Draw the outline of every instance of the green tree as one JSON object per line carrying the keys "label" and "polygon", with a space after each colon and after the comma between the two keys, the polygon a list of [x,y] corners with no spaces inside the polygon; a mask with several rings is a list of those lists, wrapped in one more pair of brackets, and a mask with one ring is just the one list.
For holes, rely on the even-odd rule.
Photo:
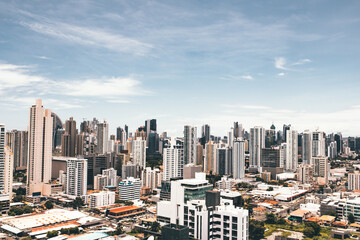
{"label": "green tree", "polygon": [[268,224],[273,224],[277,223],[277,221],[276,216],[272,213],[267,213],[266,216],[266,221],[264,221]]}
{"label": "green tree", "polygon": [[265,227],[264,226],[264,222],[262,222],[254,220],[250,220],[249,227],[249,239],[252,240],[259,240],[263,238],[264,238]]}
{"label": "green tree", "polygon": [[321,226],[314,222],[306,222],[305,224],[304,235],[307,237],[312,238],[316,236],[319,236],[320,234]]}
{"label": "green tree", "polygon": [[119,235],[123,233],[124,233],[123,227],[121,223],[118,223],[117,227],[116,227],[115,231],[111,232],[110,235],[114,236],[115,235]]}
{"label": "green tree", "polygon": [[45,204],[44,204],[47,209],[52,209],[53,207],[53,202],[51,200],[47,200],[49,201],[45,202]]}
{"label": "green tree", "polygon": [[281,225],[285,225],[287,223],[285,219],[280,217],[279,219],[278,217],[277,224]]}
{"label": "green tree", "polygon": [[151,229],[150,230],[154,232],[159,232],[161,228],[159,223],[155,221],[155,223],[154,221],[151,225]]}
{"label": "green tree", "polygon": [[26,213],[32,213],[34,211],[32,207],[30,206],[24,206],[23,208],[23,212]]}
{"label": "green tree", "polygon": [[338,213],[335,211],[330,211],[328,214],[328,215],[333,216],[337,218],[338,218]]}
{"label": "green tree", "polygon": [[50,238],[58,236],[58,231],[55,230],[47,232],[47,238]]}
{"label": "green tree", "polygon": [[353,214],[351,213],[349,213],[348,216],[348,220],[350,223],[354,223],[355,222],[355,218]]}
{"label": "green tree", "polygon": [[78,227],[72,227],[74,228],[69,228],[69,234],[78,234],[80,232]]}
{"label": "green tree", "polygon": [[270,187],[266,190],[269,191],[273,191],[274,190],[273,187]]}
{"label": "green tree", "polygon": [[75,209],[79,208],[83,206],[84,206],[84,201],[81,199],[83,198],[77,197],[76,198],[72,203],[72,207]]}

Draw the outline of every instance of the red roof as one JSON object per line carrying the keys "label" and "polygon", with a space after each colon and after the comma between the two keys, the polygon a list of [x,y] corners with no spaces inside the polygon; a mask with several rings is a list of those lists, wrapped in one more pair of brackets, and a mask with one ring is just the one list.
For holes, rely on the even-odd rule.
{"label": "red roof", "polygon": [[141,207],[133,206],[123,206],[125,207],[115,208],[110,210],[111,213],[120,213],[128,211],[136,210],[141,209]]}

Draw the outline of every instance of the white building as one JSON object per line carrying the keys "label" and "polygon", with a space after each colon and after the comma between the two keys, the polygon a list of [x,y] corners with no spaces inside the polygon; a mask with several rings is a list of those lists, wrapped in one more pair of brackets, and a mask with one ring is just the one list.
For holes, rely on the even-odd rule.
{"label": "white building", "polygon": [[27,193],[30,195],[35,192],[43,194],[45,191],[44,184],[50,183],[51,179],[52,161],[52,148],[53,140],[52,142],[53,128],[53,119],[51,116],[51,111],[48,109],[44,110],[41,99],[37,99],[35,104],[30,109],[30,117],[28,131],[28,152],[27,175]]}
{"label": "white building", "polygon": [[184,163],[185,165],[190,163],[195,164],[196,164],[196,153],[197,139],[197,129],[196,127],[188,126],[184,126]]}
{"label": "white building", "polygon": [[139,165],[140,166],[144,169],[146,166],[146,140],[143,140],[140,138],[137,139],[132,141],[132,151],[133,161],[135,165]]}
{"label": "white building", "polygon": [[336,157],[338,153],[337,152],[337,145],[336,141],[334,141],[330,143],[328,147],[328,158],[331,159],[335,159],[335,157]]}
{"label": "white building", "polygon": [[330,167],[328,162],[328,158],[327,157],[319,156],[317,157],[313,157],[311,160],[311,164],[313,167],[313,176],[317,178],[318,183],[327,184],[328,182],[329,175],[330,171]]}
{"label": "white building", "polygon": [[103,176],[102,174],[96,174],[98,175],[94,176],[94,190],[103,190],[107,184],[108,179],[107,176]]}
{"label": "white building", "polygon": [[66,182],[65,189],[65,193],[69,195],[76,196],[81,196],[86,195],[87,191],[87,170],[88,166],[87,161],[86,159],[70,158],[68,158],[67,161]]}
{"label": "white building", "polygon": [[[9,195],[10,197],[11,200],[12,198],[12,192],[13,176],[14,158],[14,154],[11,152],[9,147],[7,145],[4,150],[5,155],[4,162],[4,186],[4,193]],[[0,148],[0,153],[1,151],[1,146]],[[1,125],[0,127],[1,129]]]}
{"label": "white building", "polygon": [[159,186],[161,186],[162,175],[161,171],[157,168],[156,168],[152,170],[151,167],[146,167],[145,170],[142,171],[142,186],[144,187],[148,187],[152,190],[156,189]]}
{"label": "white building", "polygon": [[109,125],[105,119],[103,123],[98,123],[97,126],[97,153],[100,154],[105,154],[109,149],[108,145],[109,143]]}
{"label": "white building", "polygon": [[117,186],[117,170],[116,170],[113,168],[108,168],[110,169],[106,169],[102,171],[102,175],[107,177],[106,187],[107,186]]}
{"label": "white building", "polygon": [[139,178],[136,178],[130,177],[125,180],[121,181],[119,184],[119,198],[120,200],[129,201],[133,201],[138,200],[140,199],[141,181]]}
{"label": "white building", "polygon": [[302,138],[302,159],[304,164],[310,164],[310,162],[312,155],[312,134],[309,130],[305,130],[303,133]]}
{"label": "white building", "polygon": [[324,134],[325,133],[318,131],[312,133],[312,157],[322,156],[326,156],[325,152],[326,144]]}
{"label": "white building", "polygon": [[88,199],[89,203],[89,207],[92,208],[101,207],[111,205],[115,203],[115,192],[109,191],[102,191],[102,192],[90,194]]}
{"label": "white building", "polygon": [[184,159],[184,149],[180,148],[177,148],[173,146],[170,148],[164,148],[163,151],[163,179],[166,180],[170,180],[170,178],[178,177],[182,177],[183,175]]}
{"label": "white building", "polygon": [[264,128],[259,126],[255,126],[255,127],[250,129],[250,141],[249,145],[250,161],[250,167],[260,168],[261,167],[260,162],[261,164],[261,149],[265,147],[265,130]]}
{"label": "white building", "polygon": [[360,175],[357,171],[356,173],[349,173],[348,176],[348,190],[360,190]]}
{"label": "white building", "polygon": [[298,163],[298,135],[297,131],[293,130],[291,126],[290,129],[286,131],[286,147],[287,145],[286,152],[286,157],[284,169],[290,171],[294,171],[297,169]]}
{"label": "white building", "polygon": [[299,166],[297,170],[297,179],[300,183],[307,184],[312,184],[313,182],[313,165],[303,164]]}
{"label": "white building", "polygon": [[233,166],[233,178],[243,178],[245,175],[245,142],[243,141],[234,141],[233,144],[232,156]]}

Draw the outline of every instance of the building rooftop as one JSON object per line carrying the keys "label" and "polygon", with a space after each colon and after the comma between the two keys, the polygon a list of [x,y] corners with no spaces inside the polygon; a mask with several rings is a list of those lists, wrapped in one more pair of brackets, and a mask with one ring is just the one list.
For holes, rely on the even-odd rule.
{"label": "building rooftop", "polygon": [[125,206],[123,207],[115,208],[110,210],[111,213],[120,213],[133,210],[141,209],[141,207],[133,206]]}

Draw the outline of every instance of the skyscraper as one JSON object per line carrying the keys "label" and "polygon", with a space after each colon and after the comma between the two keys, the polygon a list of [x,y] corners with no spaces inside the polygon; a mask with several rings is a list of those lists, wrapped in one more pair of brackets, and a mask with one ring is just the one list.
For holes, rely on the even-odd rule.
{"label": "skyscraper", "polygon": [[202,136],[205,140],[205,143],[209,142],[210,138],[210,126],[207,124],[206,124],[202,126],[201,133],[201,138]]}
{"label": "skyscraper", "polygon": [[29,132],[25,131],[12,130],[11,132],[7,132],[6,137],[7,141],[6,145],[9,146],[11,151],[14,155],[14,160],[13,164],[15,169],[22,169],[20,170],[26,169],[27,164],[28,144],[28,133]]}
{"label": "skyscraper", "polygon": [[233,177],[236,178],[241,178],[245,177],[245,143],[246,142],[237,140],[233,142],[233,151],[232,157],[233,165]]}
{"label": "skyscraper", "polygon": [[97,153],[99,154],[103,154],[107,152],[108,151],[109,135],[109,125],[105,119],[103,123],[98,123],[97,126]]}
{"label": "skyscraper", "polygon": [[28,194],[38,193],[42,193],[44,192],[43,188],[45,183],[49,183],[51,179],[53,132],[53,119],[51,116],[51,111],[48,109],[44,110],[41,99],[37,99],[35,104],[30,109],[30,123],[28,129],[28,152],[27,175],[27,188]]}
{"label": "skyscraper", "polygon": [[146,166],[146,140],[143,140],[139,138],[135,140],[133,140],[132,145],[132,152],[134,164],[137,165],[141,166],[144,169]]}
{"label": "skyscraper", "polygon": [[190,163],[195,164],[196,164],[196,155],[197,135],[197,128],[195,127],[190,126],[186,125],[188,126],[184,126],[184,163],[185,165]]}
{"label": "skyscraper", "polygon": [[216,173],[217,167],[216,150],[218,146],[217,144],[210,140],[205,146],[205,152],[204,167],[204,171],[210,173],[210,170],[213,174]]}
{"label": "skyscraper", "polygon": [[241,123],[240,125],[238,122],[234,122],[234,123],[233,133],[234,139],[239,138],[244,138],[244,131]]}
{"label": "skyscraper", "polygon": [[260,164],[261,158],[261,149],[266,147],[265,146],[265,130],[264,128],[259,126],[255,126],[255,127],[250,129],[250,142],[249,146],[250,160],[250,167],[258,168],[262,165]]}
{"label": "skyscraper", "polygon": [[285,143],[287,139],[286,138],[287,134],[286,134],[289,129],[290,129],[291,125],[291,124],[288,125],[284,124],[283,127],[283,140]]}
{"label": "skyscraper", "polygon": [[312,133],[312,157],[322,156],[326,156],[325,153],[326,146],[325,141],[324,133],[319,131],[317,131]]}
{"label": "skyscraper", "polygon": [[286,135],[286,146],[287,144],[286,153],[286,158],[285,167],[284,165],[285,170],[294,171],[297,169],[298,165],[298,135],[297,131],[293,130],[291,126],[290,129],[287,130]]}
{"label": "skyscraper", "polygon": [[312,134],[309,130],[305,130],[303,133],[302,138],[302,151],[301,151],[303,163],[306,164],[310,164],[310,162],[312,155]]}
{"label": "skyscraper", "polygon": [[86,159],[69,158],[68,160],[67,158],[67,164],[66,178],[65,193],[69,195],[76,196],[81,196],[86,195],[87,191],[88,163]]}
{"label": "skyscraper", "polygon": [[169,147],[171,148],[164,148],[163,151],[163,180],[169,180],[172,178],[179,177],[183,177],[184,160],[184,156],[183,155],[184,151],[183,148],[178,147],[174,146]]}
{"label": "skyscraper", "polygon": [[3,193],[4,193],[5,187],[5,139],[6,133],[5,126],[4,124],[0,124],[0,194]]}
{"label": "skyscraper", "polygon": [[65,132],[62,136],[62,156],[64,156],[75,157],[76,153],[76,138],[78,131],[76,128],[76,121],[73,120],[73,117],[69,117],[71,118],[65,122]]}
{"label": "skyscraper", "polygon": [[156,133],[157,129],[156,119],[149,119],[145,121],[145,126],[146,136],[147,146],[149,146],[149,137],[150,133]]}

